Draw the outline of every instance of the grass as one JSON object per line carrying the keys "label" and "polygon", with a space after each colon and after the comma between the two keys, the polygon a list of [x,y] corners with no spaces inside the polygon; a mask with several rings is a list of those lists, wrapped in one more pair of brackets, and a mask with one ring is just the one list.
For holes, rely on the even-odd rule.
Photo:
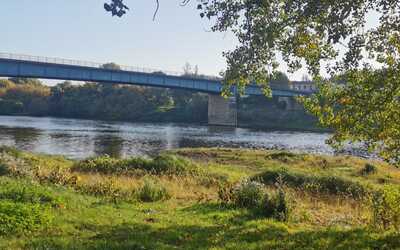
{"label": "grass", "polygon": [[[0,218],[8,216],[14,219],[1,224],[6,228],[0,235],[0,249],[400,249],[400,235],[396,227],[381,228],[374,225],[373,212],[369,201],[372,195],[384,192],[384,186],[397,191],[400,187],[400,170],[379,161],[367,161],[359,158],[343,156],[336,157],[298,154],[276,151],[213,149],[186,149],[167,152],[153,159],[134,158],[125,160],[103,157],[77,162],[56,156],[38,155],[3,147],[0,152]],[[220,201],[218,193],[221,189],[236,185],[246,179],[264,182],[263,189],[268,193],[276,193],[282,189],[292,203],[291,214],[284,223],[256,212],[251,209],[228,205]],[[339,192],[334,188],[311,188],[327,184],[358,185],[363,191],[355,196],[348,192]],[[393,198],[384,202],[395,204]],[[272,176],[262,180],[268,173]],[[12,232],[11,228],[20,228]]]}

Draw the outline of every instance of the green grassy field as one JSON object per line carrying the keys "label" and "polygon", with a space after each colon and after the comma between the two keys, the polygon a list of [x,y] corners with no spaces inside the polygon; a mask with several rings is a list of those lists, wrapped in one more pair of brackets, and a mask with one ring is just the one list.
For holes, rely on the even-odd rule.
{"label": "green grassy field", "polygon": [[[77,162],[56,156],[36,155],[3,147],[0,151],[0,249],[400,249],[400,170],[385,163],[346,156],[335,157],[295,154],[279,151],[236,150],[224,149],[186,149],[167,152],[153,159],[116,159],[104,156]],[[285,205],[283,210],[276,206],[274,211],[285,211],[285,217],[279,216],[270,209],[276,196],[282,198],[280,205]],[[243,183],[258,183],[245,190]],[[262,199],[255,198],[260,190],[263,195]]]}

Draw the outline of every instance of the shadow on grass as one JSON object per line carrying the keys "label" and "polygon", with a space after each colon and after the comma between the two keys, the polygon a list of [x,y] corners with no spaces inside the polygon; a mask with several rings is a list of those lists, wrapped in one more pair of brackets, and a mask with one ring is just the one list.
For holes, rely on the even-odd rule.
{"label": "shadow on grass", "polygon": [[333,230],[333,229],[321,231],[304,231],[296,233],[290,233],[282,226],[270,224],[263,230],[252,230],[252,228],[225,228],[213,226],[208,227],[194,226],[173,226],[157,229],[150,226],[140,224],[125,224],[117,226],[98,228],[100,232],[96,236],[86,240],[82,239],[66,238],[61,239],[57,238],[36,239],[26,248],[31,249],[208,249],[212,248],[231,249],[389,249],[397,249],[400,245],[400,236],[393,234],[386,235],[372,234],[362,229],[345,231]]}
{"label": "shadow on grass", "polygon": [[[148,249],[245,249],[334,249],[397,249],[400,245],[400,234],[390,233],[376,233],[363,229],[342,230],[333,228],[317,230],[289,230],[285,224],[249,215],[240,210],[223,207],[216,203],[214,204],[199,204],[181,210],[189,215],[189,219],[182,220],[185,224],[174,224],[170,221],[167,225],[154,223],[130,223],[106,226],[90,225],[91,236],[82,237],[69,235],[65,236],[36,238],[25,247],[29,249]],[[212,222],[204,225],[191,224],[190,217],[192,213],[210,218]],[[214,216],[222,216],[214,220]]]}

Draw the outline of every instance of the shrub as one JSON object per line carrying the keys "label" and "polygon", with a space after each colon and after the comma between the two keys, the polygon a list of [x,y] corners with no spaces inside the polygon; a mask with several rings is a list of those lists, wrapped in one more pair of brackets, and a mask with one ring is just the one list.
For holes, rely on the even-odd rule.
{"label": "shrub", "polygon": [[166,200],[170,198],[170,195],[166,189],[166,188],[156,181],[152,179],[148,178],[146,178],[142,187],[138,190],[137,195],[137,196],[140,201],[147,202],[153,202],[162,200]]}
{"label": "shrub", "polygon": [[147,169],[157,174],[163,174],[161,173],[172,174],[180,175],[188,171],[190,171],[191,163],[185,159],[183,158],[172,155],[159,155],[154,159],[150,165],[150,169]]}
{"label": "shrub", "polygon": [[14,151],[9,152],[8,150],[12,150],[2,147],[0,147],[0,166],[2,174],[0,175],[8,175],[16,177],[33,177],[35,172],[32,166],[26,164],[26,162],[21,159],[18,158],[19,153],[18,152],[14,153],[13,154]]}
{"label": "shrub", "polygon": [[76,170],[84,172],[96,172],[108,174],[121,172],[128,169],[124,161],[119,159],[113,158],[107,155],[103,156],[97,157],[78,162],[73,168],[73,170]]}
{"label": "shrub", "polygon": [[244,180],[237,185],[232,188],[231,195],[231,200],[235,206],[249,208],[257,208],[262,202],[262,201],[264,194],[264,188],[263,184],[260,183],[255,181],[248,180]]}
{"label": "shrub", "polygon": [[232,184],[228,184],[224,185],[221,185],[219,188],[218,192],[218,196],[220,200],[223,204],[233,204],[234,202],[234,197],[233,188]]}
{"label": "shrub", "polygon": [[126,193],[125,193],[116,185],[116,181],[114,179],[110,179],[104,182],[98,182],[94,184],[90,185],[79,185],[78,184],[77,189],[84,193],[109,199],[114,202],[116,202],[122,199],[123,200],[129,200],[130,196]]}
{"label": "shrub", "polygon": [[48,174],[44,175],[37,176],[40,182],[47,182],[58,185],[76,185],[78,180],[78,176],[72,174],[70,170],[65,168],[58,167],[56,168],[51,170]]}
{"label": "shrub", "polygon": [[291,211],[291,207],[290,202],[285,191],[281,188],[279,188],[278,191],[271,196],[265,194],[263,212],[267,217],[274,218],[280,221],[288,221]]}
{"label": "shrub", "polygon": [[[332,194],[345,195],[349,195],[354,198],[361,198],[367,194],[368,194],[368,188],[357,182],[340,177],[336,176],[322,176],[308,175],[301,173],[290,171],[286,169],[280,169],[276,170],[269,170],[253,178],[259,180],[266,185],[273,185],[278,182],[280,178],[288,185],[292,187],[301,188],[305,189],[308,191],[318,192]],[[316,188],[315,190],[312,188]]]}
{"label": "shrub", "polygon": [[0,159],[0,176],[7,175],[9,172],[7,167],[5,163],[3,163]]}
{"label": "shrub", "polygon": [[400,188],[395,186],[390,185],[386,185],[381,191],[374,194],[372,198],[373,221],[376,226],[386,229],[393,227],[398,230],[400,230]]}
{"label": "shrub", "polygon": [[266,157],[266,159],[282,161],[283,162],[291,162],[301,160],[304,158],[303,155],[299,154],[292,153],[290,152],[281,151],[279,152],[275,152],[269,153]]}
{"label": "shrub", "polygon": [[48,225],[52,221],[52,216],[50,216],[49,211],[46,207],[36,204],[16,203],[9,201],[0,201],[0,235],[6,235],[10,234],[29,233],[44,227]]}
{"label": "shrub", "polygon": [[245,180],[234,186],[228,185],[220,188],[219,195],[220,200],[225,204],[232,205],[236,207],[246,208],[251,209],[257,213],[267,217],[276,219],[280,221],[286,221],[289,219],[291,208],[290,202],[287,195],[282,186],[278,186],[278,191],[270,193],[267,193],[263,185],[258,182],[249,180]]}
{"label": "shrub", "polygon": [[144,174],[139,171],[145,171],[150,172],[156,174],[173,174],[180,175],[184,173],[189,172],[193,169],[191,163],[183,158],[171,155],[162,155],[158,156],[152,160],[143,158],[117,159],[106,155],[104,156],[98,157],[85,160],[78,163],[73,167],[73,170],[81,171],[86,172],[98,172],[108,174]]}
{"label": "shrub", "polygon": [[367,163],[361,171],[361,174],[364,175],[368,175],[377,173],[378,169],[377,171],[377,167],[374,166],[374,165]]}

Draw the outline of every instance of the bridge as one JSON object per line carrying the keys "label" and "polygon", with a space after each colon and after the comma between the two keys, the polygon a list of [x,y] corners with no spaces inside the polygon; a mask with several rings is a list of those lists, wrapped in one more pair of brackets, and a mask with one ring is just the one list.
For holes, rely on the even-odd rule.
{"label": "bridge", "polygon": [[[152,87],[158,87],[176,89],[182,89],[209,94],[209,107],[208,112],[209,124],[235,126],[237,122],[236,107],[236,98],[225,99],[221,97],[222,85],[221,78],[213,76],[201,75],[188,75],[180,72],[162,71],[153,69],[124,66],[120,66],[114,69],[108,69],[103,64],[91,62],[65,59],[3,53],[0,53],[0,77],[19,77],[49,79],[67,80],[93,82],[138,85]],[[296,104],[293,97],[300,95],[307,95],[309,93],[271,85],[272,89],[272,95],[280,97],[286,102],[288,108],[294,108]],[[245,95],[262,95],[261,87],[254,85],[250,85],[245,90]]]}

